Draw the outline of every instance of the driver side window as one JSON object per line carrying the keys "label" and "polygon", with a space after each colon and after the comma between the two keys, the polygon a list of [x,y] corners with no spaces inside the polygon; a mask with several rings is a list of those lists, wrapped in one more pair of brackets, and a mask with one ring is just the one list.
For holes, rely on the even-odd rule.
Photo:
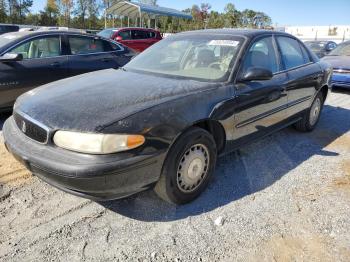
{"label": "driver side window", "polygon": [[18,54],[22,54],[24,59],[45,58],[58,56],[61,54],[60,49],[60,40],[59,36],[52,36],[48,37],[45,37],[37,38],[28,42],[26,42],[16,47],[10,51],[8,52],[11,53]]}
{"label": "driver side window", "polygon": [[243,76],[247,70],[253,67],[263,68],[269,70],[273,73],[279,72],[279,66],[277,60],[277,55],[274,46],[272,37],[266,37],[256,41],[250,48],[247,53],[244,59],[243,66],[241,71]]}

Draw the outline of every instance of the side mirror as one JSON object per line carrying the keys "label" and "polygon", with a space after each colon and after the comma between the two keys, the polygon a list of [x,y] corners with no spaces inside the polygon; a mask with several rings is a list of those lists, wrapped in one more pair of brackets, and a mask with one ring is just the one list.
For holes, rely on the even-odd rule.
{"label": "side mirror", "polygon": [[0,62],[8,62],[19,61],[23,60],[23,55],[21,54],[11,53],[7,53],[2,56],[0,56]]}
{"label": "side mirror", "polygon": [[124,39],[120,36],[117,36],[116,39],[116,41],[122,41]]}
{"label": "side mirror", "polygon": [[335,49],[337,47],[333,45],[329,45],[326,47],[326,51],[329,52]]}
{"label": "side mirror", "polygon": [[272,79],[273,75],[273,73],[269,70],[264,68],[256,67],[250,67],[245,73],[241,79],[241,81],[261,81],[268,80]]}

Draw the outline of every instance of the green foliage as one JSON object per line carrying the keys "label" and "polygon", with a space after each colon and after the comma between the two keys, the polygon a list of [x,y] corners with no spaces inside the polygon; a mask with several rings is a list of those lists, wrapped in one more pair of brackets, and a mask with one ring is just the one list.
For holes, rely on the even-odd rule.
{"label": "green foliage", "polygon": [[[106,23],[107,27],[127,26],[128,22],[127,17],[118,17],[113,19],[108,16],[105,22],[104,10],[112,4],[113,0],[47,0],[46,4],[43,10],[36,14],[29,13],[34,0],[0,0],[0,23],[12,23],[45,26],[65,26],[77,28],[96,29],[102,29]],[[182,11],[193,16],[192,20],[168,17],[158,17],[156,27],[162,32],[166,32],[173,33],[181,31],[196,30],[207,28],[233,28],[242,27],[255,28],[260,27],[265,28],[271,26],[271,18],[263,12],[247,9],[241,11],[237,10],[233,3],[228,3],[222,13],[212,10],[210,4],[206,3],[199,5],[195,5]],[[157,5],[157,0],[137,0],[140,2],[148,4]],[[138,26],[138,22],[134,19],[129,19],[130,26]],[[147,25],[146,20],[144,25]],[[151,24],[154,25],[154,20]]]}

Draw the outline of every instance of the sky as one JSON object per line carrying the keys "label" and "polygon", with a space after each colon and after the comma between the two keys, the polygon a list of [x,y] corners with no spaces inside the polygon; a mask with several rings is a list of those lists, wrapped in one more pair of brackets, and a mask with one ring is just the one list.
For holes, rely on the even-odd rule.
{"label": "sky", "polygon": [[[251,9],[264,12],[272,18],[273,24],[278,26],[295,25],[350,25],[350,0],[267,0],[188,0],[158,0],[158,5],[182,10],[190,7],[194,4],[207,3],[211,4],[213,10],[221,12],[223,11],[226,4],[230,2],[234,4],[238,10]],[[33,6],[32,11],[35,12],[42,10],[47,0],[33,0]]]}

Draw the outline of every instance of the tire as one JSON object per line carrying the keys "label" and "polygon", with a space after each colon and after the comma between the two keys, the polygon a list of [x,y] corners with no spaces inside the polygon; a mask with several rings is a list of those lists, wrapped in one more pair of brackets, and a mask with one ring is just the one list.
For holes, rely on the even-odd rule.
{"label": "tire", "polygon": [[205,130],[197,127],[192,127],[180,136],[171,147],[165,160],[160,178],[154,189],[154,190],[159,197],[168,202],[176,204],[183,204],[191,202],[199,196],[206,188],[215,169],[217,154],[217,150],[215,142],[211,134]]}
{"label": "tire", "polygon": [[305,132],[309,132],[313,130],[316,126],[319,120],[323,107],[324,102],[324,98],[322,92],[319,92],[315,98],[310,108],[306,111],[302,117],[302,119],[296,123],[295,123],[294,127],[299,131]]}

